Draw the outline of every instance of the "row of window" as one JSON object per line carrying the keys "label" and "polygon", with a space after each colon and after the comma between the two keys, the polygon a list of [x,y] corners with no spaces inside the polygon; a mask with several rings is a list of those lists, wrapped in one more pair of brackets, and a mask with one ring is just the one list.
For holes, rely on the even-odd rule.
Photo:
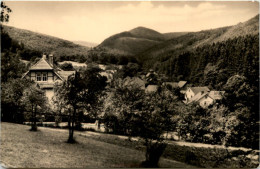
{"label": "row of window", "polygon": [[47,73],[42,73],[44,74],[38,73],[36,75],[36,81],[47,81],[48,79]]}

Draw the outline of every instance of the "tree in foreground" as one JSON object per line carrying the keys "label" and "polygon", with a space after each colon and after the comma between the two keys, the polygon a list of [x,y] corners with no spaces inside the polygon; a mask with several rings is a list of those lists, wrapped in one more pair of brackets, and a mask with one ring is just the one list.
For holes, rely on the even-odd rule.
{"label": "tree in foreground", "polygon": [[164,134],[175,129],[175,125],[173,122],[173,118],[175,114],[174,108],[175,98],[172,94],[166,90],[160,90],[160,88],[157,92],[151,93],[146,95],[144,99],[144,104],[142,110],[139,115],[138,120],[138,124],[136,130],[139,130],[139,134],[141,138],[143,138],[146,149],[146,160],[147,161],[143,162],[144,167],[157,167],[159,160],[165,149],[167,144],[165,140]]}
{"label": "tree in foreground", "polygon": [[6,82],[2,82],[1,87],[1,121],[5,121],[22,123],[24,119],[23,112],[23,108],[21,100],[22,99],[24,90],[31,85],[31,82],[27,80],[23,79],[11,79]]}
{"label": "tree in foreground", "polygon": [[100,97],[104,94],[104,90],[106,85],[106,78],[100,75],[99,72],[102,71],[98,68],[88,68],[75,73],[75,75],[69,76],[68,79],[61,84],[55,86],[55,100],[60,100],[58,101],[63,102],[57,105],[64,105],[64,111],[68,116],[69,137],[67,143],[74,143],[75,141],[73,136],[76,122],[81,110],[82,111],[88,111],[92,110],[99,101]]}
{"label": "tree in foreground", "polygon": [[10,21],[9,20],[9,14],[7,14],[13,11],[7,6],[5,4],[2,0],[1,3],[1,21],[0,19],[1,23],[6,22]]}
{"label": "tree in foreground", "polygon": [[47,98],[45,95],[44,91],[35,85],[37,84],[32,84],[24,90],[22,100],[22,102],[24,105],[26,111],[31,112],[31,131],[37,131],[37,123],[36,125],[37,120],[37,116],[40,111],[48,109],[47,108]]}
{"label": "tree in foreground", "polygon": [[[170,92],[166,89],[159,88],[157,92],[150,93],[146,93],[138,88],[134,86],[127,86],[117,85],[115,88],[112,107],[114,106],[114,108],[109,108],[107,114],[114,115],[113,117],[117,117],[118,126],[123,126],[129,136],[138,136],[142,139],[140,140],[146,147],[146,160],[141,164],[145,167],[157,167],[160,158],[164,151],[167,144],[163,135],[169,131],[174,130],[174,123],[172,122],[174,115],[174,105],[176,97]],[[115,120],[114,118],[111,120]]]}

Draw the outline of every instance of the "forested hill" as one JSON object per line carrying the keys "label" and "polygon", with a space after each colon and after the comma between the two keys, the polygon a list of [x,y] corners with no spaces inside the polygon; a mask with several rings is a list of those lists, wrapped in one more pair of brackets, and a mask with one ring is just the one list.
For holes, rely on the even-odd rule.
{"label": "forested hill", "polygon": [[137,27],[137,28],[124,32],[114,35],[104,40],[99,46],[99,47],[116,50],[121,51],[121,53],[125,53],[127,55],[134,55],[139,53],[155,45],[160,44],[163,40],[164,42],[165,38],[164,35],[151,29],[146,28],[142,27]]}
{"label": "forested hill", "polygon": [[8,33],[11,38],[21,44],[22,43],[24,47],[24,48],[35,51],[39,52],[54,53],[54,55],[58,57],[61,56],[71,56],[82,55],[86,55],[89,49],[89,47],[79,45],[69,41],[58,38],[51,36],[34,32],[28,30],[20,29],[13,27],[7,26],[3,26],[3,30]]}
{"label": "forested hill", "polygon": [[238,37],[221,42],[215,43],[211,45],[206,45],[197,48],[192,51],[187,51],[177,55],[173,53],[169,52],[165,57],[153,59],[148,61],[144,64],[148,66],[149,64],[153,65],[152,68],[159,72],[164,73],[170,77],[174,80],[187,80],[196,84],[211,86],[213,88],[221,90],[222,86],[230,76],[237,74],[243,75],[248,78],[251,82],[251,84],[258,85],[259,63],[259,39],[258,35],[247,35]]}
{"label": "forested hill", "polygon": [[107,50],[111,54],[116,51],[115,55],[121,54],[133,57],[137,59],[142,63],[145,63],[144,67],[152,66],[151,62],[160,59],[163,61],[168,60],[164,57],[172,53],[178,55],[184,52],[192,50],[205,45],[209,45],[214,43],[221,42],[241,36],[252,35],[258,34],[259,30],[259,14],[251,19],[245,22],[232,26],[224,27],[196,32],[177,32],[165,33],[163,34],[151,29],[142,27],[138,27],[134,29],[113,35],[103,41],[97,48],[103,48]]}
{"label": "forested hill", "polygon": [[170,54],[174,55],[178,55],[182,53],[202,46],[224,41],[235,38],[236,37],[250,35],[258,35],[259,29],[259,14],[253,18],[243,23],[240,23],[236,25],[232,26],[208,30],[196,32],[184,33],[184,35],[178,36],[171,39],[167,40],[140,53],[136,57],[142,62],[148,61],[146,65],[147,66],[151,65],[148,62],[152,60],[157,59],[167,60],[166,56]]}

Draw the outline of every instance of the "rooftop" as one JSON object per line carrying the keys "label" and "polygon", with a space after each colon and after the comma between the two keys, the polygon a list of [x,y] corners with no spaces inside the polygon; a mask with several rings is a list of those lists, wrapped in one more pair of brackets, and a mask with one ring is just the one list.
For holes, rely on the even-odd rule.
{"label": "rooftop", "polygon": [[53,70],[53,68],[50,64],[45,58],[41,58],[37,63],[32,66],[31,66],[30,70]]}
{"label": "rooftop", "polygon": [[204,86],[205,87],[190,87],[190,88],[194,93],[195,95],[198,94],[198,93],[204,91],[202,92],[206,92],[205,93],[210,91],[208,87]]}

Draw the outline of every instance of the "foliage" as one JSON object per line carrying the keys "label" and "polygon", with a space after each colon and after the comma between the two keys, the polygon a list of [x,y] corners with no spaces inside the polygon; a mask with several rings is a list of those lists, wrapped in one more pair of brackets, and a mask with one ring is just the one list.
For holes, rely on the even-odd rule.
{"label": "foliage", "polygon": [[76,121],[80,114],[80,110],[87,111],[91,111],[99,102],[100,97],[104,94],[103,92],[105,88],[106,84],[106,78],[99,74],[100,69],[94,68],[88,68],[84,70],[81,70],[81,72],[77,72],[73,75],[69,76],[68,79],[61,84],[57,84],[55,88],[55,100],[59,100],[60,103],[56,104],[58,107],[58,109],[62,109],[59,106],[64,106],[64,113],[67,113],[69,120],[68,125],[69,123],[69,137],[68,142],[74,142],[73,134]]}
{"label": "foliage", "polygon": [[126,65],[130,62],[134,63],[138,63],[137,62],[136,58],[133,57],[119,51],[101,47],[96,47],[90,50],[89,50],[87,58],[88,58],[87,61],[88,63],[95,62],[101,64],[111,64]]}
{"label": "foliage", "polygon": [[67,63],[66,61],[66,63],[59,65],[61,69],[65,70],[66,71],[73,71],[74,69],[71,63]]}
{"label": "foliage", "polygon": [[115,79],[120,78],[124,79],[125,78],[128,76],[131,77],[137,76],[137,75],[141,70],[140,64],[139,66],[137,63],[134,63],[130,62],[126,65],[123,65],[123,67],[117,71],[114,75],[114,77]]}
{"label": "foliage", "polygon": [[147,167],[154,167],[158,165],[158,161],[164,150],[166,146],[163,136],[164,132],[172,131],[175,127],[172,121],[174,113],[174,97],[171,92],[165,89],[159,89],[158,92],[150,93],[146,93],[142,90],[135,86],[125,86],[119,82],[115,87],[115,90],[111,98],[112,104],[105,109],[107,122],[104,123],[109,127],[117,128],[117,132],[121,132],[121,134],[127,134],[129,137],[134,136],[138,136],[142,138],[143,142],[146,147],[146,161],[142,164]]}
{"label": "foliage", "polygon": [[[79,61],[82,59],[86,60],[86,56],[88,53],[89,48],[84,46],[77,45],[72,42],[58,38],[26,30],[8,26],[3,26],[3,30],[8,33],[11,38],[14,39],[20,43],[22,43],[25,49],[28,49],[42,53],[54,53],[55,57],[60,58],[58,57],[63,57],[65,58],[70,57],[70,61],[72,59]],[[31,59],[26,59],[29,60]]]}
{"label": "foliage", "polygon": [[6,22],[10,21],[9,20],[9,14],[7,14],[13,11],[7,6],[5,4],[2,0],[1,2],[1,23]]}
{"label": "foliage", "polygon": [[18,55],[11,53],[7,51],[8,52],[2,53],[1,54],[1,81],[3,82],[7,82],[9,78],[10,79],[21,78],[23,73],[26,71],[26,67],[24,63],[20,62]]}
{"label": "foliage", "polygon": [[32,84],[23,91],[23,96],[21,99],[26,111],[31,113],[31,118],[32,125],[31,130],[33,131],[37,131],[37,127],[36,123],[37,119],[37,114],[42,111],[47,111],[49,106],[47,106],[47,97],[45,96],[45,92],[39,88],[36,84]]}
{"label": "foliage", "polygon": [[24,121],[24,117],[23,113],[24,109],[22,99],[24,90],[32,84],[32,82],[26,80],[20,79],[10,79],[10,80],[4,83],[2,81],[1,88],[1,120],[4,121],[16,122],[21,123]]}

